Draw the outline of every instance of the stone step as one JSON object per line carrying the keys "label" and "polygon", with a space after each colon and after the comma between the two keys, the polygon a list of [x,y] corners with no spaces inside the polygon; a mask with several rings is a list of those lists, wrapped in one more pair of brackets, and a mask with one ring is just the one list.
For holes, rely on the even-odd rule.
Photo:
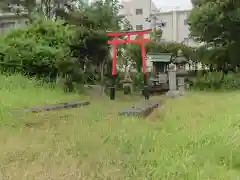
{"label": "stone step", "polygon": [[45,105],[44,106],[28,108],[21,110],[19,109],[11,111],[13,112],[17,112],[21,111],[26,112],[37,113],[45,111],[49,111],[65,109],[71,108],[75,108],[88,105],[91,103],[87,101],[77,101],[75,102],[66,102],[57,104]]}
{"label": "stone step", "polygon": [[142,117],[146,117],[152,113],[154,109],[158,107],[160,103],[155,101],[149,100],[145,100],[143,101],[142,101],[138,103],[134,106],[133,107],[121,110],[119,113],[120,116],[131,116]]}

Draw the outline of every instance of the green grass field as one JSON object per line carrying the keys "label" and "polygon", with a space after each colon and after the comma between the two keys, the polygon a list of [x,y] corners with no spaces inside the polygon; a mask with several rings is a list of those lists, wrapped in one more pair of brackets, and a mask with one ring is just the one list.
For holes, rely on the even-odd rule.
{"label": "green grass field", "polygon": [[[73,94],[66,95],[56,88],[51,88],[46,85],[41,86],[33,80],[27,80],[20,76],[12,76],[8,77],[0,76],[0,111],[1,115],[0,146],[0,180],[24,180],[28,179],[51,180],[152,180],[240,180],[240,113],[239,108],[240,92],[222,93],[190,93],[184,97],[167,101],[149,117],[145,119],[125,118],[117,116],[117,112],[122,108],[135,103],[131,98],[122,96],[116,101]],[[28,107],[50,103],[61,102],[67,100],[91,100],[91,105],[87,107],[35,114],[27,114],[19,113],[9,114],[9,109]]]}

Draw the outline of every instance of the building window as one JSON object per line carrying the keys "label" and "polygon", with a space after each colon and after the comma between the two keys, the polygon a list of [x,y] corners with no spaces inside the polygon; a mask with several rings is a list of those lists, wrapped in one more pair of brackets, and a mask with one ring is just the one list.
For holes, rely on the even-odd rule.
{"label": "building window", "polygon": [[143,30],[143,25],[136,25],[136,30],[138,31]]}
{"label": "building window", "polygon": [[15,27],[15,22],[2,22],[4,23],[0,23],[0,28],[8,29],[9,28]]}
{"label": "building window", "polygon": [[143,13],[143,9],[136,9],[136,15],[142,15]]}
{"label": "building window", "polygon": [[188,25],[188,20],[186,18],[184,21],[184,25]]}

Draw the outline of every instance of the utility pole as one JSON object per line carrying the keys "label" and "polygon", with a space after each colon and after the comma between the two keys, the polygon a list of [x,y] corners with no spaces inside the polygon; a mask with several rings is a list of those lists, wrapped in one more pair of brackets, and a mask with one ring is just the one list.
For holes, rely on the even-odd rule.
{"label": "utility pole", "polygon": [[156,39],[156,30],[158,27],[161,28],[165,26],[165,23],[161,21],[159,22],[157,22],[158,19],[156,13],[155,14],[151,13],[150,16],[145,19],[147,22],[151,23],[151,27],[153,34],[153,35]]}
{"label": "utility pole", "polygon": [[149,17],[145,18],[146,21],[152,24],[150,25],[152,26],[150,26],[153,32],[153,36],[156,37],[156,31],[157,27],[160,27],[161,28],[165,26],[165,23],[161,21],[158,23],[157,20],[158,20],[156,11],[154,12],[153,13],[151,6],[152,8],[152,0],[149,0],[149,4],[150,2],[149,6],[150,8],[149,10],[150,14],[149,12]]}
{"label": "utility pole", "polygon": [[151,13],[150,15],[151,25],[151,29],[152,27],[154,37],[156,37],[157,22],[157,19],[158,21],[156,14]]}

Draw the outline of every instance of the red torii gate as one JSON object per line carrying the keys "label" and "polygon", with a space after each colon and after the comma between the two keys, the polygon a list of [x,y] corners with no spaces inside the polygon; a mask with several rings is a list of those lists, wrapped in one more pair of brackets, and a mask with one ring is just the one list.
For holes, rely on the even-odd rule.
{"label": "red torii gate", "polygon": [[[150,42],[151,42],[151,40],[143,37],[145,36],[143,35],[151,33],[152,29],[146,29],[148,30],[136,31],[130,31],[122,32],[124,31],[116,32],[107,32],[106,35],[114,38],[112,39],[114,40],[109,40],[108,43],[113,45],[113,50],[112,69],[112,77],[115,79],[116,73],[116,65],[117,49],[119,44],[122,44],[135,43],[139,44],[141,48],[142,62],[142,71],[144,75],[144,93],[145,99],[149,99],[149,94],[147,91],[147,77],[146,68],[147,70],[146,63],[146,58],[145,43]],[[113,83],[113,87],[111,89],[110,95],[110,99],[113,100],[115,99],[115,80],[114,81]],[[131,39],[131,35],[135,35],[139,36],[138,38],[133,40]],[[118,39],[119,36],[127,36],[127,39],[121,40],[123,39]]]}

